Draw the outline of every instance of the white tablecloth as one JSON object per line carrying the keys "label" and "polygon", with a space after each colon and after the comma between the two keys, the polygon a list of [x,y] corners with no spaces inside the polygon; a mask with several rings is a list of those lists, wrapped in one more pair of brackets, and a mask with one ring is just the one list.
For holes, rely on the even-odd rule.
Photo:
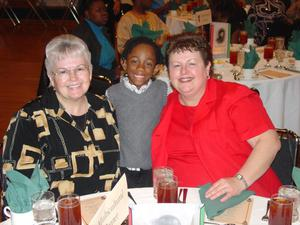
{"label": "white tablecloth", "polygon": [[[250,223],[247,225],[266,225],[269,223],[267,222],[261,221],[262,216],[265,215],[268,198],[266,198],[258,196],[252,196],[250,197],[254,200],[253,203],[252,210],[250,219]],[[130,189],[130,191],[135,200],[136,200],[137,204],[142,203],[155,203],[156,201],[153,196],[153,188],[138,188],[136,189]],[[189,203],[193,203],[200,202],[200,200],[198,192],[198,188],[189,188],[189,190],[187,196],[187,202]],[[300,221],[296,221],[298,222],[293,223],[293,225],[300,225]]]}

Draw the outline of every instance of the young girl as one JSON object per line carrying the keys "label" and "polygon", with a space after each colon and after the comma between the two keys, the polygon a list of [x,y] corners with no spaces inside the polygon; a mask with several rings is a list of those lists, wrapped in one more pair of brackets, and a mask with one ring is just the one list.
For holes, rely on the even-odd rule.
{"label": "young girl", "polygon": [[147,187],[152,186],[152,166],[150,145],[152,132],[159,120],[161,111],[166,101],[167,93],[167,86],[163,81],[152,79],[158,68],[158,64],[162,64],[162,56],[158,47],[151,39],[144,37],[133,38],[126,42],[121,59],[122,68],[128,73],[121,79],[120,83],[113,85],[107,90],[106,94],[116,110],[118,124],[120,135],[120,159],[121,173],[126,175],[129,188],[138,187]]}

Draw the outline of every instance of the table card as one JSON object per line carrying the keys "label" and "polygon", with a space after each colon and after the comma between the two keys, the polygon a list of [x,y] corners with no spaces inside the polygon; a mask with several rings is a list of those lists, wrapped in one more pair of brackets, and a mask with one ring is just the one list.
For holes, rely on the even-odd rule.
{"label": "table card", "polygon": [[129,213],[128,200],[128,193],[126,176],[124,175],[123,175],[118,182],[111,192],[108,193],[105,200],[97,211],[93,218],[89,224],[90,225],[117,225],[121,224],[125,220]]}
{"label": "table card", "polygon": [[195,17],[196,25],[198,26],[207,25],[205,24],[210,24],[212,21],[212,16],[211,11],[212,10],[209,9],[205,10],[199,11],[195,13]]}
{"label": "table card", "polygon": [[228,23],[214,22],[210,24],[210,43],[212,50],[213,58],[228,58],[230,49],[231,29],[231,25]]}

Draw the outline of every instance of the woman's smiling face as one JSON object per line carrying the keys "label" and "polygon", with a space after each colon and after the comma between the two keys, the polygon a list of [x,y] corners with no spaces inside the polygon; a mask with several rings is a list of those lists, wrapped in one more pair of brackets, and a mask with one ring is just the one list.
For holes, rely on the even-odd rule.
{"label": "woman's smiling face", "polygon": [[210,63],[206,66],[199,52],[197,51],[192,51],[187,50],[171,53],[169,57],[169,65],[168,65],[170,80],[173,86],[180,94],[181,99],[183,104],[191,105],[197,105],[203,95],[205,91],[207,81],[209,77],[209,73],[211,64]]}

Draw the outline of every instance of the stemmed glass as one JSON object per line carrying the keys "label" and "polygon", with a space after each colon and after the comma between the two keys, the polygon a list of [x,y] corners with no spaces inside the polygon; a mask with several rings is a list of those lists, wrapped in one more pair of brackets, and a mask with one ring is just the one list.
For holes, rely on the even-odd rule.
{"label": "stemmed glass", "polygon": [[283,69],[284,67],[284,66],[280,64],[282,63],[285,55],[284,48],[284,44],[285,40],[284,37],[276,37],[275,40],[275,56],[277,60],[277,65],[274,67],[278,69]]}
{"label": "stemmed glass", "polygon": [[235,68],[235,67],[237,63],[238,53],[238,49],[236,48],[230,48],[230,54],[229,63],[233,65],[233,69],[230,71],[234,74],[238,72]]}
{"label": "stemmed glass", "polygon": [[276,41],[275,37],[268,37],[267,41],[267,45],[269,45],[273,47],[274,50],[276,47]]}
{"label": "stemmed glass", "polygon": [[264,58],[267,62],[265,65],[266,69],[268,67],[271,67],[270,62],[269,64],[270,61],[273,57],[273,47],[270,45],[266,45],[264,48],[264,55],[263,53]]}

